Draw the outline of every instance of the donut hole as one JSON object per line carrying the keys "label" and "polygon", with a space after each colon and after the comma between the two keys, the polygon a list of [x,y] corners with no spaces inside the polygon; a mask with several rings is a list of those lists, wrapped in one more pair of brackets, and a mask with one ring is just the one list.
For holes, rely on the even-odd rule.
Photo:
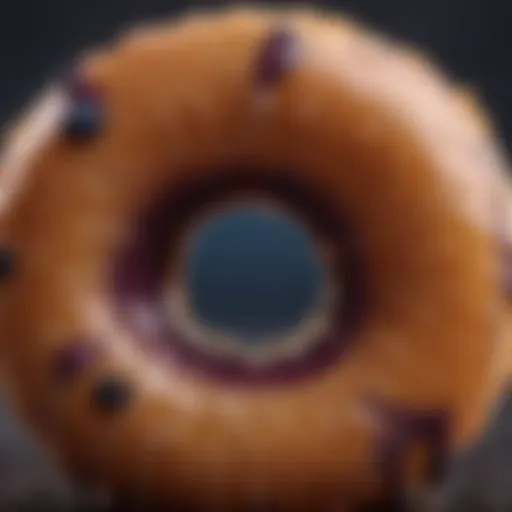
{"label": "donut hole", "polygon": [[[117,301],[125,313],[138,304],[152,316],[150,324],[157,327],[158,349],[206,373],[255,381],[308,373],[333,363],[346,347],[361,313],[363,286],[356,246],[345,219],[323,198],[317,196],[300,183],[261,172],[220,173],[210,180],[196,180],[174,188],[142,215],[131,246],[123,249],[116,264],[115,283]],[[134,322],[133,315],[127,314],[124,320]],[[142,329],[142,339],[148,334]]]}
{"label": "donut hole", "polygon": [[326,270],[313,242],[295,222],[280,213],[274,213],[256,205],[249,205],[216,214],[212,219],[207,219],[196,229],[187,259],[186,278],[191,297],[194,314],[212,327],[228,331],[251,343],[260,342],[273,334],[281,334],[295,327],[305,316],[309,316],[321,299],[322,292],[326,287]]}
{"label": "donut hole", "polygon": [[305,350],[311,341],[326,334],[333,322],[335,302],[341,299],[341,286],[333,278],[328,264],[314,237],[297,217],[279,208],[271,208],[262,197],[261,200],[222,205],[207,214],[188,231],[179,263],[171,274],[168,287],[165,292],[170,320],[193,343],[210,352],[220,352],[255,364],[299,354]]}

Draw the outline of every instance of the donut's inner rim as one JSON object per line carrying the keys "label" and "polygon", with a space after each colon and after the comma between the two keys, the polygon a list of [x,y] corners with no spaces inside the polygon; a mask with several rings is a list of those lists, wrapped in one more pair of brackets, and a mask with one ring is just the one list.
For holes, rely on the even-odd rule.
{"label": "donut's inner rim", "polygon": [[[318,255],[325,264],[328,282],[323,284],[321,293],[295,326],[280,331],[270,335],[252,338],[256,343],[245,343],[244,352],[240,354],[240,342],[245,340],[237,335],[218,329],[207,322],[195,326],[194,319],[196,315],[186,283],[186,266],[188,250],[192,250],[195,231],[185,233],[182,240],[174,244],[180,254],[174,255],[168,278],[169,287],[164,294],[164,300],[167,304],[171,323],[178,326],[181,335],[186,337],[190,343],[195,343],[199,350],[210,352],[217,356],[223,353],[223,357],[245,359],[251,364],[267,364],[277,359],[300,355],[304,349],[307,350],[312,340],[326,334],[332,324],[336,306],[340,311],[343,292],[329,271],[330,256],[335,252],[331,247],[322,247],[322,242],[309,226],[303,225],[304,231],[310,236],[316,247]],[[211,212],[214,216],[235,210],[239,207],[244,208],[251,207],[260,212],[266,211],[270,214],[274,209],[300,224],[306,224],[297,215],[270,198],[263,196],[244,194],[232,202],[228,201],[215,202]],[[210,220],[207,214],[195,221],[196,229]]]}
{"label": "donut's inner rim", "polygon": [[[143,340],[145,350],[154,351],[156,356],[176,360],[210,377],[247,382],[273,382],[277,380],[288,380],[315,373],[338,360],[350,343],[367,307],[362,258],[352,229],[338,204],[292,174],[248,168],[232,168],[190,179],[185,177],[172,187],[159,194],[131,220],[133,224],[133,236],[113,259],[113,287],[115,308],[122,321],[135,331],[135,337]],[[237,358],[216,357],[197,350],[176,327],[164,321],[162,291],[170,256],[178,250],[177,246],[189,226],[213,205],[239,199],[243,197],[267,198],[282,205],[304,220],[322,242],[330,248],[332,277],[343,284],[343,302],[333,304],[333,325],[298,358],[255,366]],[[156,327],[150,335],[136,325],[129,313],[138,302],[144,303]]]}

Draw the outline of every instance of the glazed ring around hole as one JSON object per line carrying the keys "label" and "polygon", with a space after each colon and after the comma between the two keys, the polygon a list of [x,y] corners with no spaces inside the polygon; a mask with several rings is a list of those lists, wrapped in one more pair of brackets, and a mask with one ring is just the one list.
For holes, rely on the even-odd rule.
{"label": "glazed ring around hole", "polygon": [[300,11],[236,9],[187,17],[135,33],[84,60],[49,90],[6,140],[0,188],[3,284],[1,294],[2,365],[6,388],[16,407],[70,472],[149,499],[230,508],[257,502],[287,509],[340,507],[426,484],[440,478],[449,456],[475,439],[489,418],[508,374],[508,313],[502,275],[508,218],[506,165],[485,119],[471,101],[421,57],[344,19]]}

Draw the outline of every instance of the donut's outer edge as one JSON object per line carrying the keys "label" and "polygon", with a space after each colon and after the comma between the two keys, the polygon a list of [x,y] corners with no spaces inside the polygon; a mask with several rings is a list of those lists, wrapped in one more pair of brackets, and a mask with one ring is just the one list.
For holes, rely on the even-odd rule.
{"label": "donut's outer edge", "polygon": [[[5,194],[5,199],[0,205],[6,204],[4,217],[2,225],[6,225],[4,236],[7,240],[11,234],[13,243],[24,239],[16,236],[16,226],[22,226],[26,222],[23,217],[14,219],[22,205],[26,205],[29,196],[38,192],[31,189],[30,185],[19,180],[20,172],[16,177],[15,181],[4,177],[9,174],[12,162],[18,163],[21,157],[24,161],[24,165],[19,169],[41,173],[48,167],[48,163],[55,159],[62,158],[61,150],[71,163],[78,161],[73,156],[75,150],[66,146],[62,148],[61,143],[57,141],[57,148],[50,144],[47,149],[42,149],[43,158],[38,160],[39,148],[33,148],[37,151],[33,152],[30,147],[21,147],[16,154],[16,158],[8,160],[4,167],[4,173],[2,177],[5,181],[2,187],[2,193]],[[496,361],[489,370],[490,377],[487,389],[481,391],[484,396],[475,401],[481,403],[475,409],[475,419],[468,420],[468,424],[472,424],[471,428],[461,437],[469,439],[474,437],[487,416],[487,411],[492,400],[498,393],[503,384],[505,376],[510,370],[510,352],[509,348],[510,342],[508,338],[510,330],[509,320],[505,320],[500,336],[504,333],[506,338],[496,349]],[[101,77],[104,72],[107,76],[111,58],[113,63],[116,58],[121,59],[124,51],[128,56],[132,50],[134,55],[138,51],[142,52],[146,44],[148,48],[165,38],[179,37],[172,34],[158,34],[149,30],[143,37],[139,34],[135,37],[123,42],[120,46],[113,50],[112,58],[108,54],[91,57],[86,68],[91,69],[91,74]],[[34,380],[27,374],[27,384],[23,384],[25,391],[18,392],[17,376],[21,369],[16,369],[7,361],[5,365],[6,387],[12,389],[13,396],[20,399],[19,404],[24,413],[34,420],[34,413],[33,404],[23,395],[31,395],[32,390],[38,389],[37,383],[41,382],[37,371],[34,372]],[[273,21],[276,13],[269,14],[258,11],[244,10],[236,10],[225,16],[225,20],[218,23],[226,23],[226,27],[237,24],[251,26],[254,20],[259,20],[255,23],[260,29],[269,26],[269,21]],[[330,30],[338,27],[338,21],[325,19],[319,20],[310,18],[308,14],[301,13],[297,18],[298,25],[303,26],[305,30],[314,33],[321,28],[326,30],[326,38],[331,36]],[[47,127],[39,127],[38,131],[34,129],[41,125],[37,119],[30,122],[28,127],[22,125],[21,129],[22,134],[18,141],[29,140],[39,143],[39,137],[52,135]],[[481,131],[480,135],[484,140],[488,135],[482,136],[483,132],[487,133],[487,122],[476,106],[476,111],[467,113],[467,120],[479,127],[476,132]],[[355,25],[341,21],[342,28],[340,37],[344,37],[357,39],[360,35],[359,29],[356,29]],[[78,385],[77,389],[64,402],[70,405],[76,401],[81,401],[87,390],[88,383]],[[209,18],[201,19],[192,18],[181,26],[176,25],[176,33],[187,28],[187,23],[193,24],[210,23]],[[16,352],[24,350],[22,345],[15,350],[7,346],[10,341],[6,340],[3,347],[7,352],[6,358],[17,358]],[[416,65],[421,68],[428,65],[422,60],[406,57],[406,61],[412,66]],[[66,102],[60,103],[64,98],[59,98],[57,94],[46,106],[53,105],[62,109]],[[468,100],[466,95],[462,95],[460,103],[465,108],[472,109],[471,105],[476,105],[473,100]],[[472,178],[468,178],[470,187],[479,188],[478,180],[471,182]],[[43,121],[48,121],[51,114],[50,110],[42,114]],[[19,203],[15,192],[19,182],[21,189]],[[108,364],[103,361],[98,369],[100,375],[103,368],[108,368]],[[510,227],[509,222],[505,222],[505,229],[507,240]],[[85,419],[75,408],[73,413],[77,415],[76,419],[80,418]],[[369,58],[373,58],[371,45],[367,48]],[[497,309],[503,308],[503,315],[508,314],[504,309],[508,306],[504,303]],[[26,158],[33,155],[35,163],[31,164]],[[5,286],[5,296],[9,293],[11,284]],[[499,183],[503,179],[500,175],[497,179]],[[498,363],[502,364],[502,369],[498,368]],[[2,296],[0,300],[5,301],[6,297]],[[454,98],[458,92],[453,90]],[[33,128],[35,133],[29,132]],[[87,425],[87,421],[84,421],[83,425]],[[481,189],[478,193],[484,194]],[[498,229],[497,237],[501,231]],[[116,434],[114,429],[111,434]],[[80,173],[85,169],[79,169]],[[42,185],[46,182],[42,179]],[[496,203],[492,199],[490,203]],[[490,230],[490,226],[485,227]],[[39,424],[39,419],[35,422]]]}

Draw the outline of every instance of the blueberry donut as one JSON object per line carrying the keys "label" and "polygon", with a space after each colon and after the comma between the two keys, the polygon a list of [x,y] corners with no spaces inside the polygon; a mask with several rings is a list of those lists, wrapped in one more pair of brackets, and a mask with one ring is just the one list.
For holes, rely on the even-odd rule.
{"label": "blueberry donut", "polygon": [[507,165],[486,114],[469,94],[455,86],[425,58],[344,18],[307,11],[239,8],[196,14],[130,33],[103,50],[85,56],[45,91],[28,114],[8,131],[0,165],[0,358],[4,388],[18,411],[69,474],[151,502],[235,510],[256,504],[278,510],[348,510],[372,500],[401,497],[441,480],[450,456],[474,441],[492,414],[509,374],[511,212]]}

